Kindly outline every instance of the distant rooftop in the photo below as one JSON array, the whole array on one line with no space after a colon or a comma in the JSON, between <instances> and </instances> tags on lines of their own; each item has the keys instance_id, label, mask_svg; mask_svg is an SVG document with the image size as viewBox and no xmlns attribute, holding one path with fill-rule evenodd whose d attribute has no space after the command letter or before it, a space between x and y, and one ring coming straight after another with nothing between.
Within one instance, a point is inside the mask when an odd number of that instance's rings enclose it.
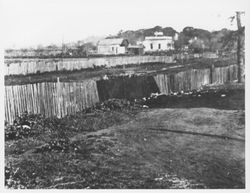
<instances>
[{"instance_id":1,"label":"distant rooftop","mask_svg":"<svg viewBox=\"0 0 250 193\"><path fill-rule=\"evenodd\" d=\"M170 36L149 36L145 37L145 40L170 40L174 39Z\"/></svg>"},{"instance_id":2,"label":"distant rooftop","mask_svg":"<svg viewBox=\"0 0 250 193\"><path fill-rule=\"evenodd\" d=\"M154 36L147 36L146 35L145 40L172 40L172 36L165 36L164 37L163 32L156 31L155 33L154 31Z\"/></svg>"},{"instance_id":3,"label":"distant rooftop","mask_svg":"<svg viewBox=\"0 0 250 193\"><path fill-rule=\"evenodd\" d=\"M163 32L157 32L157 31L153 34L156 36L163 36Z\"/></svg>"},{"instance_id":4,"label":"distant rooftop","mask_svg":"<svg viewBox=\"0 0 250 193\"><path fill-rule=\"evenodd\" d=\"M121 45L123 43L124 39L122 38L113 38L111 39L104 39L99 41L98 44L99 45Z\"/></svg>"}]
</instances>

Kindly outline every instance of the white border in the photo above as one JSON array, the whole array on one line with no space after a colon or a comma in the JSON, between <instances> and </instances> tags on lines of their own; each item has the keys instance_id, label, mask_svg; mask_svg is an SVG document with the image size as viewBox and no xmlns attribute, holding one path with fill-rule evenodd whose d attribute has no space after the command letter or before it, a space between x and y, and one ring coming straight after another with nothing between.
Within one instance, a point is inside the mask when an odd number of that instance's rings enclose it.
<instances>
[{"instance_id":1,"label":"white border","mask_svg":"<svg viewBox=\"0 0 250 193\"><path fill-rule=\"evenodd\" d=\"M238 4L234 11L240 10L241 11L245 11L246 23L245 22L246 32L245 46L246 50L245 52L246 54L245 64L246 66L245 70L246 78L246 127L246 146L245 153L246 159L245 158L246 167L246 189L240 190L222 189L216 190L212 189L206 190L171 190L167 189L161 190L153 190L155 189L149 190L72 190L75 191L108 192L150 192L175 192L179 191L192 192L197 192L201 191L210 192L249 192L249 182L250 184L249 173L249 140L250 135L249 128L249 101L250 95L248 87L249 86L250 62L249 58L250 42L249 34L250 34L249 26L250 18L250 1L246 0L227 0L229 1L221 0L206 0L216 5L216 2L220 2L223 1L225 5L224 9L227 9L227 3L234 2ZM4 70L3 53L3 45L4 37L9 33L5 33L3 36L2 30L6 30L3 24L5 20L4 16L2 14L2 0L0 0L0 21L2 28L0 28L0 63L2 66L1 70L0 89L0 93L1 99L0 106L1 112L0 110L1 136L1 143L0 150L2 158L0 162L0 174L1 180L0 184L1 192L24 191L35 192L39 191L50 192L67 192L67 190L9 190L4 188L4 129L3 125L4 121L4 103L3 99L4 87L4 75L3 68ZM181 2L188 2L193 3L193 0L177 0L176 3L176 6L182 6ZM165 0L166 5L171 1L173 4L174 0L167 0ZM200 11L210 11L205 8L200 8ZM153 0L155 1L149 0L153 3L158 3L158 0ZM199 9L193 4L194 9ZM75 0L71 0L72 4Z\"/></svg>"}]
</instances>

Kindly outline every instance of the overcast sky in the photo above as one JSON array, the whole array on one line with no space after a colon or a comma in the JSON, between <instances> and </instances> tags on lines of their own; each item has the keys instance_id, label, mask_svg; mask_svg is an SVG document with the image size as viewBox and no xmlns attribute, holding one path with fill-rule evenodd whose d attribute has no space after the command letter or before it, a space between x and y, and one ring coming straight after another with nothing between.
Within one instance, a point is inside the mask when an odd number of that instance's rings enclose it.
<instances>
[{"instance_id":1,"label":"overcast sky","mask_svg":"<svg viewBox=\"0 0 250 193\"><path fill-rule=\"evenodd\" d=\"M4 39L5 43L5 47L24 47L35 46L39 44L47 45L53 43L61 43L63 38L65 43L80 40L90 36L105 36L111 34L115 34L120 30L133 30L153 27L157 25L164 27L172 27L180 32L184 27L189 26L211 30L219 30L223 28L236 29L235 21L232 26L228 18L239 10L244 12L249 5L248 0L153 0L62 0L2 0L5 34ZM244 24L244 17L242 23Z\"/></svg>"}]
</instances>

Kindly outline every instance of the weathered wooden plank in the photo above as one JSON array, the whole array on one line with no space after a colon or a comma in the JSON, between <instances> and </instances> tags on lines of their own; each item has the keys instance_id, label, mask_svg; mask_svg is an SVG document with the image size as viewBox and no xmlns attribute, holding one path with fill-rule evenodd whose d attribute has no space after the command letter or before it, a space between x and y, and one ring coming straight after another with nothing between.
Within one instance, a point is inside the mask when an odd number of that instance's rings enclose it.
<instances>
[{"instance_id":1,"label":"weathered wooden plank","mask_svg":"<svg viewBox=\"0 0 250 193\"><path fill-rule=\"evenodd\" d=\"M49 110L48 95L47 82L44 82L44 92L45 106L46 107L45 110L46 114L45 112L47 118L48 116L49 118Z\"/></svg>"},{"instance_id":2,"label":"weathered wooden plank","mask_svg":"<svg viewBox=\"0 0 250 193\"><path fill-rule=\"evenodd\" d=\"M12 112L11 109L10 98L9 94L10 96L9 92L10 93L9 91L11 87L9 86L5 88L7 89L5 90L6 92L6 98L8 106L8 113L9 123L12 123L11 116Z\"/></svg>"},{"instance_id":3,"label":"weathered wooden plank","mask_svg":"<svg viewBox=\"0 0 250 193\"><path fill-rule=\"evenodd\" d=\"M10 112L9 107L8 96L7 89L9 88L5 87L5 102L4 100L5 108L4 106L5 110L5 121L10 122L10 116L9 118Z\"/></svg>"}]
</instances>

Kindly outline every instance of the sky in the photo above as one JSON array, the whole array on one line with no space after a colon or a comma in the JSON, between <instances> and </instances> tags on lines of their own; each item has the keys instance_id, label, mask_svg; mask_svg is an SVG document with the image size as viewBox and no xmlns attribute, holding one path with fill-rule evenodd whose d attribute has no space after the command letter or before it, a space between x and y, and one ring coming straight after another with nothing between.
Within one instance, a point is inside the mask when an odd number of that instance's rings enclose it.
<instances>
[{"instance_id":1,"label":"sky","mask_svg":"<svg viewBox=\"0 0 250 193\"><path fill-rule=\"evenodd\" d=\"M3 9L4 31L4 47L9 48L32 47L39 45L59 44L63 42L73 42L84 39L90 36L105 36L117 34L121 30L135 30L145 28L151 28L157 25L164 27L173 27L175 30L180 31L187 26L198 28L206 29L210 31L226 28L236 30L236 22L230 23L229 17L234 15L236 11L245 11L249 6L248 0L1 0L1 5ZM241 16L243 25L245 16Z\"/></svg>"}]
</instances>

